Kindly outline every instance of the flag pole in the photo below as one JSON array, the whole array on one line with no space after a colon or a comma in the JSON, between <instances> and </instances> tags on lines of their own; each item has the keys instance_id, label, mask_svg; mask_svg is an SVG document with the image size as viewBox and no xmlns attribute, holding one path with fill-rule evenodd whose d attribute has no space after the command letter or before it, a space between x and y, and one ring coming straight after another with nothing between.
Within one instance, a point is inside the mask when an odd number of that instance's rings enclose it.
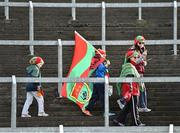
<instances>
[{"instance_id":1,"label":"flag pole","mask_svg":"<svg viewBox=\"0 0 180 133\"><path fill-rule=\"evenodd\" d=\"M98 49L97 49L92 45L97 53L101 55L100 56L106 60L107 62L107 59L100 53ZM83 40L87 42L77 31L74 31L75 34L77 34L82 37Z\"/></svg>"},{"instance_id":2,"label":"flag pole","mask_svg":"<svg viewBox=\"0 0 180 133\"><path fill-rule=\"evenodd\" d=\"M98 52L98 54L101 54L99 55L107 61L109 59L107 59L100 53L98 49L97 49L93 46L96 52Z\"/></svg>"}]
</instances>

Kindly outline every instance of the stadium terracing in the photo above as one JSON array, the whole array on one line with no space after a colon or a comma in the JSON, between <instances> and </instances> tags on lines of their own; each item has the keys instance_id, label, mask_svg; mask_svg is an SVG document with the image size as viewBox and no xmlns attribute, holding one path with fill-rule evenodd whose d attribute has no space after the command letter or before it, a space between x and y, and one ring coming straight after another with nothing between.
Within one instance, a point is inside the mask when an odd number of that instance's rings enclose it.
<instances>
[{"instance_id":1,"label":"stadium terracing","mask_svg":"<svg viewBox=\"0 0 180 133\"><path fill-rule=\"evenodd\" d=\"M139 4L137 0L106 0L103 2L100 0L76 0L76 4L71 4L71 0L51 0L35 1L31 2L23 0L14 0L6 3L2 0L0 2L0 96L0 132L97 132L148 133L152 132L163 133L167 132L172 133L176 133L180 132L180 98L179 96L180 92L179 88L180 82L180 69L179 49L180 39L179 8L179 2L168 0L142 0L142 4ZM113 112L118 114L120 110L116 102L118 97L115 84L122 81L118 80L120 70L123 63L125 53L129 47L133 44L133 40L136 35L145 35L148 52L148 65L146 66L145 77L140 80L146 82L146 86L148 90L148 106L153 110L148 113L140 113L141 120L147 125L144 127L132 127L128 124L124 127L116 127L112 121L113 117L103 116L98 102L94 110L92 117L88 117L83 114L76 104L64 98L56 98L54 95L55 89L62 87L62 81L69 80L65 78L67 74L72 60L74 44L74 31L77 31L97 48L101 48L107 50L107 58L111 60L109 84L114 86L113 95L107 99L108 105L105 112ZM26 96L25 87L27 80L25 69L32 54L43 57L45 61L45 65L42 71L42 85L45 92L45 109L50 117L37 117L37 108L35 99L30 109L31 118L21 118L21 112ZM74 82L78 80L91 80L89 79L76 79ZM59 125L63 125L64 129L60 128ZM97 81L92 79L91 81Z\"/></svg>"}]
</instances>

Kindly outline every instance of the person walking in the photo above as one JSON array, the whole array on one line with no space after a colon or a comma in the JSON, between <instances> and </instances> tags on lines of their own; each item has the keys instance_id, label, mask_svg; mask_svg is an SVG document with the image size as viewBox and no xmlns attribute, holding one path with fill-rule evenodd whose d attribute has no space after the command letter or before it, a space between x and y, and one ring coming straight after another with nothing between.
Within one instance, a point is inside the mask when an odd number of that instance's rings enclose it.
<instances>
[{"instance_id":1,"label":"person walking","mask_svg":"<svg viewBox=\"0 0 180 133\"><path fill-rule=\"evenodd\" d=\"M104 99L105 87L104 83L94 83L93 87L93 91L92 96L90 100L88 105L85 108L84 114L85 113L87 115L92 116L91 112L93 111L94 106L98 100L100 101L103 112L104 110ZM109 75L108 68L109 64L110 66L110 62L109 60L105 60L103 63L99 64L99 65L95 71L95 77L103 78L106 76L104 75Z\"/></svg>"},{"instance_id":2,"label":"person walking","mask_svg":"<svg viewBox=\"0 0 180 133\"><path fill-rule=\"evenodd\" d=\"M135 66L137 70L140 75L140 77L144 77L143 76L145 72L145 67L147 64L147 50L144 45L145 43L145 38L143 36L139 35L134 39L134 44L129 50L128 48L127 54L130 51L135 51L139 54L138 55L137 59L134 65ZM139 112L149 112L152 110L147 107L147 90L144 83L142 82L141 82L140 86L140 90L139 105L139 109L138 107ZM120 108L123 109L124 105L125 107L126 101L124 97L123 97L119 99L118 98L117 102ZM126 57L124 62L125 64L126 62ZM118 85L117 86L118 88Z\"/></svg>"},{"instance_id":3,"label":"person walking","mask_svg":"<svg viewBox=\"0 0 180 133\"><path fill-rule=\"evenodd\" d=\"M41 88L41 84L39 83L27 83L26 90L26 100L22 110L21 117L31 117L31 114L30 116L28 109L29 111L29 108L33 101L33 97L37 100L38 106L38 116L43 116L45 117L49 115L46 112L45 114L44 107L44 103L43 92ZM41 68L44 64L44 62L42 58L40 57L34 57L32 58L31 58L29 62L30 64L26 69L26 70L28 77L37 77L35 78L41 77L41 72L40 70Z\"/></svg>"},{"instance_id":4,"label":"person walking","mask_svg":"<svg viewBox=\"0 0 180 133\"><path fill-rule=\"evenodd\" d=\"M131 126L143 126L142 122L140 120L138 108L138 98L140 94L140 84L136 82L130 82L128 83L122 83L118 86L120 86L120 90L122 97L124 97L126 101L126 104L125 104L123 109L122 109L120 114L118 115L116 119L113 119L113 121L116 125L121 126L122 126L126 125L127 117L127 116L130 112L132 120ZM140 77L140 76L135 66L137 60L138 54L138 52L134 51L128 51L126 54L126 62L122 65L122 69L121 72L120 77L136 77L136 78Z\"/></svg>"}]
</instances>

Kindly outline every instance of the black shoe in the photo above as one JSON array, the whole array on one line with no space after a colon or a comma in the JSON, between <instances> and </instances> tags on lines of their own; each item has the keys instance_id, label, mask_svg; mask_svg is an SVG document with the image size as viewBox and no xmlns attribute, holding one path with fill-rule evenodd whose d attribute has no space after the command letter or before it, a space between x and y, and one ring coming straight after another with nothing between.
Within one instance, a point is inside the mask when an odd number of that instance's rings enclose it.
<instances>
[{"instance_id":1,"label":"black shoe","mask_svg":"<svg viewBox=\"0 0 180 133\"><path fill-rule=\"evenodd\" d=\"M116 125L121 126L125 126L123 125L125 124L121 123L115 119L113 119L113 121Z\"/></svg>"}]
</instances>

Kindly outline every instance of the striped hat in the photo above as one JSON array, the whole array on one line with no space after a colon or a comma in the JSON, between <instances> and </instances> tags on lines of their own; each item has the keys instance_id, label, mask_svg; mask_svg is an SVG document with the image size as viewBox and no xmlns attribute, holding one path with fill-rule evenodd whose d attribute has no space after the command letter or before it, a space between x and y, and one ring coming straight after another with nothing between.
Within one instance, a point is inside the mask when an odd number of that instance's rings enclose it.
<instances>
[{"instance_id":1,"label":"striped hat","mask_svg":"<svg viewBox=\"0 0 180 133\"><path fill-rule=\"evenodd\" d=\"M32 57L29 61L30 64L40 64L38 63L44 64L44 60L40 57L38 56L36 57Z\"/></svg>"},{"instance_id":2,"label":"striped hat","mask_svg":"<svg viewBox=\"0 0 180 133\"><path fill-rule=\"evenodd\" d=\"M145 40L145 38L143 36L139 35L134 39L134 43L135 45L139 43L140 42L144 42Z\"/></svg>"}]
</instances>

